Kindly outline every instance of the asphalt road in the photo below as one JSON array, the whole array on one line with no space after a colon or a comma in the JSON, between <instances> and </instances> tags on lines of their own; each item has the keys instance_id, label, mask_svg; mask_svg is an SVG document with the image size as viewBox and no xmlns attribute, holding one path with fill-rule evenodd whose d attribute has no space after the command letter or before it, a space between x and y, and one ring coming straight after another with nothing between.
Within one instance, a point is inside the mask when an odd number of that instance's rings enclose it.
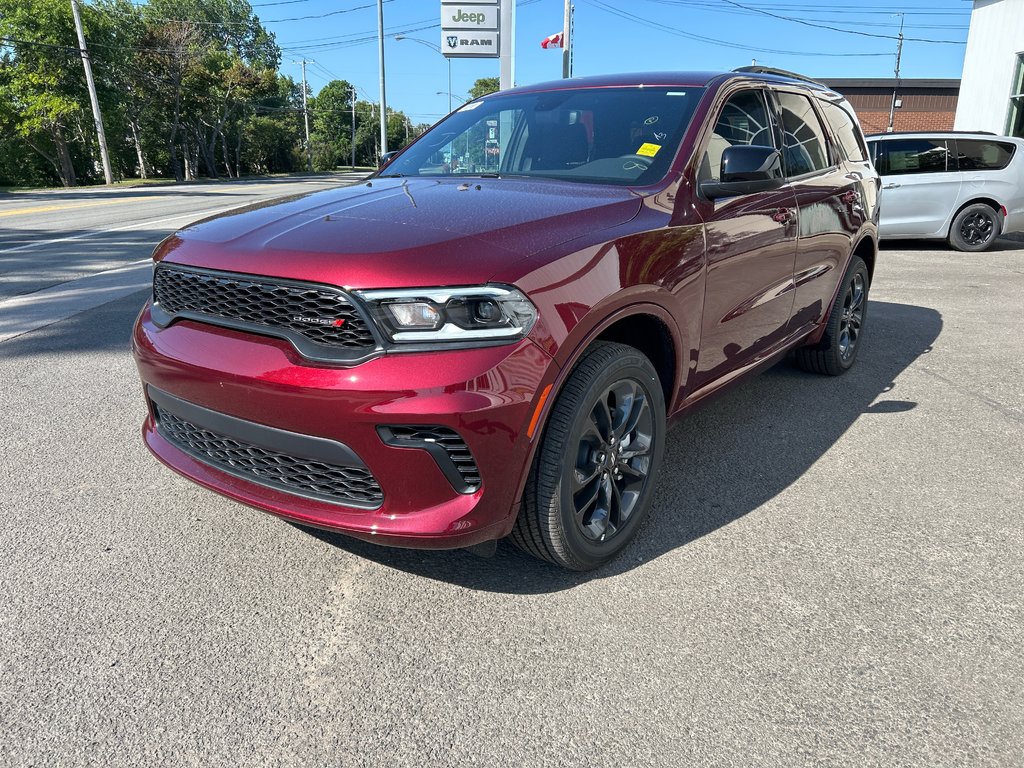
<instances>
[{"instance_id":1,"label":"asphalt road","mask_svg":"<svg viewBox=\"0 0 1024 768\"><path fill-rule=\"evenodd\" d=\"M870 305L867 344L855 369L837 380L810 376L782 363L687 420L672 432L653 514L628 555L598 574L566 574L501 546L493 560L462 553L393 551L295 527L202 490L158 465L140 444L143 399L126 343L142 290L0 342L3 479L0 490L0 765L136 765L837 766L1018 766L1024 763L1024 523L1022 517L1024 248L1004 241L993 252L967 256L922 245L882 251ZM92 192L19 199L21 208L96 202L95 206L13 215L11 201L0 197L0 283L9 296L143 258L153 243L188 215L328 182L144 191L138 204ZM70 234L89 234L66 245L8 249ZM26 311L23 304L0 303L0 316Z\"/></svg>"}]
</instances>

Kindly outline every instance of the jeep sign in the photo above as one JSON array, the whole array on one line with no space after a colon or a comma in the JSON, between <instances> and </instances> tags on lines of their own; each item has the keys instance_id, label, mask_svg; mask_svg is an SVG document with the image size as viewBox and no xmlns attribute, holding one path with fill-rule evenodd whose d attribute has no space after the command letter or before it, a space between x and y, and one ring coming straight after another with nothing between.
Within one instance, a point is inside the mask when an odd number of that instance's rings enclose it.
<instances>
[{"instance_id":1,"label":"jeep sign","mask_svg":"<svg viewBox=\"0 0 1024 768\"><path fill-rule=\"evenodd\" d=\"M498 5L491 6L465 5L442 5L442 27L449 30L480 30L495 31L499 28Z\"/></svg>"}]
</instances>

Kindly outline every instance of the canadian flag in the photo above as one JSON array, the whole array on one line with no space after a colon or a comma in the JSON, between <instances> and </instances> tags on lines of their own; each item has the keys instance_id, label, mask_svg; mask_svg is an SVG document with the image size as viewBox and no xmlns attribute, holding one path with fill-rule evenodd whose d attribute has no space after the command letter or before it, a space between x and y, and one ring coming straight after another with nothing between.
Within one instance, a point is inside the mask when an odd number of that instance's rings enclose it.
<instances>
[{"instance_id":1,"label":"canadian flag","mask_svg":"<svg viewBox=\"0 0 1024 768\"><path fill-rule=\"evenodd\" d=\"M556 48L563 48L563 33L559 32L560 33L553 34L541 41L541 46L543 49Z\"/></svg>"}]
</instances>

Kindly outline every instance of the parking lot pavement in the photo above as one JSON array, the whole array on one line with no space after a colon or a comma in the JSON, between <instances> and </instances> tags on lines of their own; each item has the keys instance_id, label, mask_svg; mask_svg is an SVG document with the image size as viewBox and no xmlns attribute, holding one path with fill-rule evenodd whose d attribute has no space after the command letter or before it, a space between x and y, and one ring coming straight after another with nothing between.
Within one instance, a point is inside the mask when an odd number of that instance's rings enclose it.
<instances>
[{"instance_id":1,"label":"parking lot pavement","mask_svg":"<svg viewBox=\"0 0 1024 768\"><path fill-rule=\"evenodd\" d=\"M636 545L604 572L568 575L502 546L490 561L464 553L387 550L296 527L210 494L173 475L146 454L138 435L144 406L126 343L144 290L0 343L4 483L0 484L0 763L11 765L685 765L1018 766L1024 763L1024 610L1022 494L1024 246L1004 241L992 252L968 255L917 245L884 248L879 259L862 356L853 372L836 379L808 376L784 362L687 419L672 432L654 510Z\"/></svg>"}]
</instances>

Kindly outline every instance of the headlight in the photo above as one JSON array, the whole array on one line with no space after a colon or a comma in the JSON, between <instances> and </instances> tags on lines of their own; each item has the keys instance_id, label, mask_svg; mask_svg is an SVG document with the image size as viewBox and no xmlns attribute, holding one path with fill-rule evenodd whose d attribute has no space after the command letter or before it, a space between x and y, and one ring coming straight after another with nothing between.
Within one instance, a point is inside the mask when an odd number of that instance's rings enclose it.
<instances>
[{"instance_id":1,"label":"headlight","mask_svg":"<svg viewBox=\"0 0 1024 768\"><path fill-rule=\"evenodd\" d=\"M511 341L527 336L537 317L537 309L520 291L509 287L488 285L468 288L434 288L358 291L356 295L367 303L381 328L394 343L489 341Z\"/></svg>"}]
</instances>

